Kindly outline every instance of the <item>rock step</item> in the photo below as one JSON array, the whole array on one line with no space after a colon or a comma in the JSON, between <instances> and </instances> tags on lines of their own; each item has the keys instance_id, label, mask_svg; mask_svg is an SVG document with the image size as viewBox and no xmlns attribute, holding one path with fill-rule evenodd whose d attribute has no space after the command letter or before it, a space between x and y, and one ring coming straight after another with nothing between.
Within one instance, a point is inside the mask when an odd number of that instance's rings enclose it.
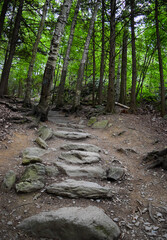
<instances>
[{"instance_id":1,"label":"rock step","mask_svg":"<svg viewBox=\"0 0 167 240\"><path fill-rule=\"evenodd\" d=\"M95 145L91 144L81 143L77 144L79 143L70 143L66 144L62 146L61 145L61 149L66 150L78 150L82 151L97 152L101 152L101 149Z\"/></svg>"},{"instance_id":2,"label":"rock step","mask_svg":"<svg viewBox=\"0 0 167 240\"><path fill-rule=\"evenodd\" d=\"M103 179L113 180L117 180L121 179L124 175L125 174L125 170L124 168L116 167L111 167L107 169L104 169L100 166L86 166L72 165L66 164L62 162L56 162L55 164L61 172L65 174L70 177L78 177L95 178L100 179L105 180Z\"/></svg>"},{"instance_id":3,"label":"rock step","mask_svg":"<svg viewBox=\"0 0 167 240\"><path fill-rule=\"evenodd\" d=\"M70 150L72 151L61 153L62 154L58 157L68 163L81 164L87 164L96 163L100 161L101 159L100 155L97 153L84 151L74 150Z\"/></svg>"},{"instance_id":4,"label":"rock step","mask_svg":"<svg viewBox=\"0 0 167 240\"><path fill-rule=\"evenodd\" d=\"M21 229L30 235L39 238L47 238L63 240L93 240L91 239L98 240L115 240L119 239L120 234L120 230L116 223L112 222L114 221L106 215L103 210L94 206L88 206L87 208L71 207L61 208L55 211L46 212L42 212L39 214L28 218L22 221L17 227Z\"/></svg>"},{"instance_id":5,"label":"rock step","mask_svg":"<svg viewBox=\"0 0 167 240\"><path fill-rule=\"evenodd\" d=\"M57 137L63 138L66 139L76 140L85 139L91 137L91 134L87 133L80 132L76 132L60 131L56 131L55 133L54 131L54 135Z\"/></svg>"},{"instance_id":6,"label":"rock step","mask_svg":"<svg viewBox=\"0 0 167 240\"><path fill-rule=\"evenodd\" d=\"M94 199L103 198L111 198L115 192L114 191L114 190L108 187L104 187L99 185L99 184L93 182L83 181L78 181L73 179L69 179L67 180L62 182L56 183L54 183L50 185L46 188L46 191L49 193L55 194L57 196L61 196L71 198L90 198Z\"/></svg>"}]
</instances>

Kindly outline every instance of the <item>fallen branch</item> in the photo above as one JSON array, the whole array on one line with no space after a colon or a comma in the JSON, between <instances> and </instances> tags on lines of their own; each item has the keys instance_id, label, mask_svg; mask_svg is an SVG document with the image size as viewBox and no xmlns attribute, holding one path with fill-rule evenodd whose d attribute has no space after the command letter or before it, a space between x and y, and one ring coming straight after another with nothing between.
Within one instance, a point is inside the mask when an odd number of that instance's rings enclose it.
<instances>
[{"instance_id":1,"label":"fallen branch","mask_svg":"<svg viewBox=\"0 0 167 240\"><path fill-rule=\"evenodd\" d=\"M149 202L148 207L148 212L151 219L155 224L156 221L152 214L152 207L151 202Z\"/></svg>"},{"instance_id":2,"label":"fallen branch","mask_svg":"<svg viewBox=\"0 0 167 240\"><path fill-rule=\"evenodd\" d=\"M116 102L115 101L115 105L119 106L126 109L130 109L131 108L123 104Z\"/></svg>"}]
</instances>

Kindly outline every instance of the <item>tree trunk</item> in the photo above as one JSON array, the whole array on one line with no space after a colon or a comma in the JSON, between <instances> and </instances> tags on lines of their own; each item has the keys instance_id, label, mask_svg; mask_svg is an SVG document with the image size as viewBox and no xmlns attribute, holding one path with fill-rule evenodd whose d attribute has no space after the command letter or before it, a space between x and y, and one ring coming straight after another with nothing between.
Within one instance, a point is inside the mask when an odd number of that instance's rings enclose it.
<instances>
[{"instance_id":1,"label":"tree trunk","mask_svg":"<svg viewBox=\"0 0 167 240\"><path fill-rule=\"evenodd\" d=\"M92 37L93 41L93 53L92 51L93 55L93 85L92 100L92 105L94 108L95 104L95 85L96 71L96 65L95 50L95 27L93 30L93 39Z\"/></svg>"},{"instance_id":2,"label":"tree trunk","mask_svg":"<svg viewBox=\"0 0 167 240\"><path fill-rule=\"evenodd\" d=\"M161 116L163 117L165 114L165 89L164 84L163 69L163 65L161 53L161 44L159 30L158 13L158 0L155 0L155 13L156 27L157 43L158 52L159 66L160 78L161 94Z\"/></svg>"},{"instance_id":3,"label":"tree trunk","mask_svg":"<svg viewBox=\"0 0 167 240\"><path fill-rule=\"evenodd\" d=\"M69 61L71 48L73 40L74 33L77 19L78 13L79 12L80 0L78 0L77 3L75 10L74 15L71 26L70 34L67 47L66 54L63 65L63 69L62 70L60 83L58 91L57 106L58 107L59 107L63 106L64 102L64 92L66 77L67 72L68 64Z\"/></svg>"},{"instance_id":4,"label":"tree trunk","mask_svg":"<svg viewBox=\"0 0 167 240\"><path fill-rule=\"evenodd\" d=\"M114 87L115 79L115 16L116 4L116 0L112 0L114 1L111 1L111 9L110 26L110 48L109 65L109 80L108 87L107 100L106 111L112 113L114 112L115 104L115 91Z\"/></svg>"},{"instance_id":5,"label":"tree trunk","mask_svg":"<svg viewBox=\"0 0 167 240\"><path fill-rule=\"evenodd\" d=\"M78 72L77 83L76 87L76 91L74 99L73 110L77 110L80 104L80 100L82 85L82 81L83 81L85 65L88 54L89 46L93 30L95 20L95 16L96 17L99 5L99 1L98 0L95 6L94 11L92 15L88 32L87 37L85 44L83 53L82 58Z\"/></svg>"},{"instance_id":6,"label":"tree trunk","mask_svg":"<svg viewBox=\"0 0 167 240\"><path fill-rule=\"evenodd\" d=\"M52 85L55 71L55 67L58 54L60 40L64 31L65 25L66 24L70 9L72 1L73 0L64 0L59 17L57 21L56 26L53 37L51 43L50 51L46 65L43 78L41 94L40 101L37 107L36 108L36 113L40 120L42 121L46 121L47 119L49 109L50 97L50 92Z\"/></svg>"},{"instance_id":7,"label":"tree trunk","mask_svg":"<svg viewBox=\"0 0 167 240\"><path fill-rule=\"evenodd\" d=\"M37 35L36 40L33 47L31 59L28 71L26 82L25 96L24 101L24 106L27 107L31 107L31 98L30 100L31 94L32 79L33 69L36 57L38 47L41 37L44 26L46 16L47 12L48 5L50 0L46 0L46 1L43 7L43 11L39 27Z\"/></svg>"},{"instance_id":8,"label":"tree trunk","mask_svg":"<svg viewBox=\"0 0 167 240\"><path fill-rule=\"evenodd\" d=\"M132 80L131 95L130 110L133 114L135 112L136 108L136 87L137 77L136 60L136 54L135 37L135 29L134 16L135 0L131 0L131 30L132 46Z\"/></svg>"},{"instance_id":9,"label":"tree trunk","mask_svg":"<svg viewBox=\"0 0 167 240\"><path fill-rule=\"evenodd\" d=\"M1 35L3 30L3 26L5 18L5 16L7 11L8 5L10 1L11 0L4 0L4 3L3 4L1 13L0 18L0 38L1 40Z\"/></svg>"},{"instance_id":10,"label":"tree trunk","mask_svg":"<svg viewBox=\"0 0 167 240\"><path fill-rule=\"evenodd\" d=\"M118 62L117 72L115 86L115 101L118 101L119 100L120 92L120 83L121 69L121 48L120 46L120 50Z\"/></svg>"},{"instance_id":11,"label":"tree trunk","mask_svg":"<svg viewBox=\"0 0 167 240\"><path fill-rule=\"evenodd\" d=\"M20 2L18 10L15 21L15 23L14 27L11 41L9 54L7 59L4 65L1 77L0 88L0 97L3 97L3 95L7 94L8 81L11 67L13 58L15 51L19 32L21 19L23 6L24 0L20 0Z\"/></svg>"},{"instance_id":12,"label":"tree trunk","mask_svg":"<svg viewBox=\"0 0 167 240\"><path fill-rule=\"evenodd\" d=\"M100 72L100 79L98 89L98 102L101 106L103 99L103 93L102 95L103 88L103 84L104 70L105 66L104 65L105 49L104 33L105 32L104 17L105 6L105 2L106 1L102 0L102 36L101 40L102 44L101 59Z\"/></svg>"},{"instance_id":13,"label":"tree trunk","mask_svg":"<svg viewBox=\"0 0 167 240\"><path fill-rule=\"evenodd\" d=\"M124 27L123 41L122 50L122 59L121 74L121 78L120 91L120 95L119 102L123 104L126 104L126 90L127 74L127 52L128 36L128 29L126 25Z\"/></svg>"}]
</instances>

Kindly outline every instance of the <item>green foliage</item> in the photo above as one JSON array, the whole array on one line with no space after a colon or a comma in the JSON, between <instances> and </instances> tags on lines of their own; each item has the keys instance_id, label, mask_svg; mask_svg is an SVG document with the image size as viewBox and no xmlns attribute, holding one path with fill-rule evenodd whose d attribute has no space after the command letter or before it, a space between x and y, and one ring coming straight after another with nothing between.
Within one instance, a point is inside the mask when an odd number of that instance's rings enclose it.
<instances>
[{"instance_id":1,"label":"green foliage","mask_svg":"<svg viewBox=\"0 0 167 240\"><path fill-rule=\"evenodd\" d=\"M156 46L156 37L154 5L154 1L149 1L136 1L136 50L137 72L137 89L139 88L137 99L139 103L143 99L151 99L160 100L160 83L158 57ZM45 1L30 0L25 1L21 25L17 47L11 69L9 83L9 92L17 95L20 82L23 89L22 97L24 94L24 86L31 57L33 47L41 18L42 7ZM78 18L71 50L65 89L66 93L66 100L68 100L68 93L75 94L75 87L78 71L89 26L91 15L92 1L82 1ZM63 1L57 1L51 0L41 40L38 48L38 52L34 68L33 77L32 97L40 94L42 79L53 33L58 15L60 10L60 6ZM6 14L2 37L0 41L0 72L2 71L5 55L10 42L12 31L17 10L17 3L15 7L15 1L11 1L8 10ZM126 17L130 33L130 17L129 10L124 11L124 2L119 0L116 11L116 50L115 55L116 67L115 72L117 73L119 57L121 51L124 26ZM162 1L159 11L159 21L161 42L164 71L165 86L167 87L167 69L166 65L167 59L167 14L166 16L167 5ZM60 80L61 72L63 64L63 58L65 54L76 2L74 0L72 6L60 47L59 54L60 60L58 59L54 75L58 75L56 87L58 87ZM96 92L99 83L100 75L101 50L102 46L101 39L102 19L100 7L96 20L94 28L95 32L95 48L96 70ZM109 66L109 45L110 29L109 25L110 13L110 1L105 1L105 63L104 86L104 94L106 94L106 88L108 84ZM87 93L92 93L93 69L93 56L92 52L93 47L92 40L89 49L89 53L85 69L84 81L83 85L88 87ZM131 38L129 33L128 46L127 84L127 94L130 94L132 74ZM2 9L3 0L0 3L0 12Z\"/></svg>"}]
</instances>

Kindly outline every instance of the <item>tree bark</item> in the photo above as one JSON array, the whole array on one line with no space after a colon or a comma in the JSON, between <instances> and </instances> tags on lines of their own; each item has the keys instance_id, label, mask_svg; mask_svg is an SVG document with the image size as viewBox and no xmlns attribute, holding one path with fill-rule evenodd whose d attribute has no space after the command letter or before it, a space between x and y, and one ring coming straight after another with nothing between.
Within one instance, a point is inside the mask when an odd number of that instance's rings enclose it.
<instances>
[{"instance_id":1,"label":"tree bark","mask_svg":"<svg viewBox=\"0 0 167 240\"><path fill-rule=\"evenodd\" d=\"M115 101L119 101L120 93L120 85L121 71L121 48L120 46L120 50L118 62L117 72L115 86Z\"/></svg>"},{"instance_id":2,"label":"tree bark","mask_svg":"<svg viewBox=\"0 0 167 240\"><path fill-rule=\"evenodd\" d=\"M3 26L5 18L5 16L7 11L8 5L10 1L11 0L4 0L4 3L3 4L1 13L0 18L0 38L1 40L1 35L3 30Z\"/></svg>"},{"instance_id":3,"label":"tree bark","mask_svg":"<svg viewBox=\"0 0 167 240\"><path fill-rule=\"evenodd\" d=\"M102 0L102 36L101 40L102 44L101 59L100 72L100 77L98 89L98 102L101 106L103 99L103 92L102 94L103 88L103 84L104 70L105 66L104 65L105 49L104 33L105 32L104 17L105 6L105 2L106 1Z\"/></svg>"},{"instance_id":4,"label":"tree bark","mask_svg":"<svg viewBox=\"0 0 167 240\"><path fill-rule=\"evenodd\" d=\"M12 37L10 45L10 49L8 57L4 65L1 77L0 88L0 97L2 97L6 94L7 94L8 81L11 67L13 58L15 51L18 38L18 34L19 32L21 19L23 6L24 0L20 0L19 6L15 21Z\"/></svg>"},{"instance_id":5,"label":"tree bark","mask_svg":"<svg viewBox=\"0 0 167 240\"><path fill-rule=\"evenodd\" d=\"M71 26L70 34L67 47L65 59L64 57L63 69L62 70L60 83L58 91L57 106L58 107L62 107L64 104L64 92L66 77L68 65L69 60L70 56L71 46L72 46L73 38L75 30L76 23L79 10L80 2L80 0L78 0L77 3L75 10L74 15Z\"/></svg>"},{"instance_id":6,"label":"tree bark","mask_svg":"<svg viewBox=\"0 0 167 240\"><path fill-rule=\"evenodd\" d=\"M115 16L116 4L116 0L112 0L114 1L111 1L111 9L110 26L110 47L109 64L109 80L108 87L107 100L106 111L112 113L114 112L115 104L115 91L114 87L115 79Z\"/></svg>"},{"instance_id":7,"label":"tree bark","mask_svg":"<svg viewBox=\"0 0 167 240\"><path fill-rule=\"evenodd\" d=\"M92 37L93 43L93 49L92 53L93 57L93 85L92 100L92 105L94 108L95 104L95 85L96 71L96 65L95 50L95 27L93 30L93 39Z\"/></svg>"},{"instance_id":8,"label":"tree bark","mask_svg":"<svg viewBox=\"0 0 167 240\"><path fill-rule=\"evenodd\" d=\"M77 83L76 87L76 91L74 99L73 110L77 110L77 109L80 105L80 100L82 85L84 74L85 65L88 54L89 46L93 30L95 20L95 16L96 17L99 5L99 1L98 0L95 6L94 11L92 15L88 32L87 37L85 44L83 53L82 58L78 72Z\"/></svg>"},{"instance_id":9,"label":"tree bark","mask_svg":"<svg viewBox=\"0 0 167 240\"><path fill-rule=\"evenodd\" d=\"M155 12L156 28L157 44L158 52L159 66L160 78L161 94L161 116L163 117L165 114L165 89L164 84L163 69L163 65L161 53L161 43L159 30L158 13L158 0L155 0Z\"/></svg>"},{"instance_id":10,"label":"tree bark","mask_svg":"<svg viewBox=\"0 0 167 240\"><path fill-rule=\"evenodd\" d=\"M46 16L47 12L48 5L50 0L46 0L46 1L43 7L43 11L39 27L37 35L36 40L33 47L31 59L29 66L26 82L26 87L25 91L24 104L25 107L31 107L31 93L32 79L33 69L36 57L38 46L40 41L44 26Z\"/></svg>"},{"instance_id":11,"label":"tree bark","mask_svg":"<svg viewBox=\"0 0 167 240\"><path fill-rule=\"evenodd\" d=\"M135 29L134 16L135 0L131 0L131 30L132 46L132 80L131 95L130 110L133 114L135 112L136 108L136 87L137 77L136 60L136 54L135 37Z\"/></svg>"},{"instance_id":12,"label":"tree bark","mask_svg":"<svg viewBox=\"0 0 167 240\"><path fill-rule=\"evenodd\" d=\"M121 74L121 78L120 91L120 95L119 102L123 104L126 104L126 90L127 74L127 52L128 36L128 29L126 25L124 27L123 41L122 50L122 59Z\"/></svg>"},{"instance_id":13,"label":"tree bark","mask_svg":"<svg viewBox=\"0 0 167 240\"><path fill-rule=\"evenodd\" d=\"M50 51L46 65L43 78L42 86L41 95L39 103L36 108L36 115L38 116L41 121L46 121L47 119L49 109L50 97L50 92L52 85L55 71L55 67L58 54L60 40L64 31L65 25L66 24L70 9L72 1L73 0L64 0L59 17L57 21L56 26L53 37L51 43Z\"/></svg>"}]
</instances>

